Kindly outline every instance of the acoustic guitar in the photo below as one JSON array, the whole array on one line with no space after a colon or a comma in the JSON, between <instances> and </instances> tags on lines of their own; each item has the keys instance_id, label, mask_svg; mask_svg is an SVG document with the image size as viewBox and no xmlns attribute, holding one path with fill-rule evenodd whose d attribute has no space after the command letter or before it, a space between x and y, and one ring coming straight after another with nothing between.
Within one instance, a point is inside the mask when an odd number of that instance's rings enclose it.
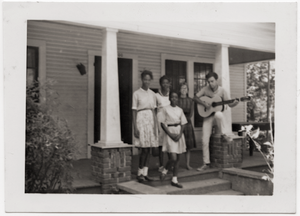
<instances>
[{"instance_id":1,"label":"acoustic guitar","mask_svg":"<svg viewBox=\"0 0 300 216\"><path fill-rule=\"evenodd\" d=\"M224 101L223 100L220 96L216 95L212 98L205 96L200 97L200 100L211 104L211 107L208 109L206 109L203 105L197 104L197 107L199 115L203 117L207 117L214 113L218 111L223 111L224 109L224 105L227 104L234 102L234 100L238 100L243 102L248 101L252 98L249 96L238 98L230 100Z\"/></svg>"}]
</instances>

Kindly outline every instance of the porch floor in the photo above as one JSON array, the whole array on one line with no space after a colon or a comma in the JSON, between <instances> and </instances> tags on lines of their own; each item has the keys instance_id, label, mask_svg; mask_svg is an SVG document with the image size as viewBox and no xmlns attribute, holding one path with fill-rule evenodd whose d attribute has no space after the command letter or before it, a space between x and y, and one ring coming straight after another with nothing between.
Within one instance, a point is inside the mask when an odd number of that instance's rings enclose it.
<instances>
[{"instance_id":1,"label":"porch floor","mask_svg":"<svg viewBox=\"0 0 300 216\"><path fill-rule=\"evenodd\" d=\"M80 159L73 163L74 168L73 173L74 180L73 185L75 188L82 187L80 188L98 186L100 183L95 182L92 174L91 159ZM259 152L255 151L253 152L253 156L249 156L249 150L243 150L243 159L242 168L246 168L266 165L263 156ZM193 172L199 167L202 166L202 150L196 149L191 151L190 166L194 169L190 171ZM150 162L148 174L152 177L157 178L159 177L158 166L159 166L158 157L151 157ZM132 160L132 179L135 179L137 172L138 167L139 155L133 155ZM186 168L186 160L185 155L182 155L180 159L179 172L188 172ZM164 163L168 162L167 161L167 154L165 154Z\"/></svg>"}]
</instances>

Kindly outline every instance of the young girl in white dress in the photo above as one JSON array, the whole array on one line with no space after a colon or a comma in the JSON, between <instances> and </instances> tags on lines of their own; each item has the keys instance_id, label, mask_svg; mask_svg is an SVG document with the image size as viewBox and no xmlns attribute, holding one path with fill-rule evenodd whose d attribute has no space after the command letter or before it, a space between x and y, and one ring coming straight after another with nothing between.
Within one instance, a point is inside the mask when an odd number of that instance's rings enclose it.
<instances>
[{"instance_id":1,"label":"young girl in white dress","mask_svg":"<svg viewBox=\"0 0 300 216\"><path fill-rule=\"evenodd\" d=\"M186 152L186 148L185 139L183 135L183 131L186 123L187 125L187 120L182 109L177 106L178 98L178 94L174 92L170 92L169 96L171 105L164 107L164 113L165 119L163 123L161 123L162 129L166 132L167 136L167 141L165 146L164 144L162 151L165 152L169 152L170 158L161 174L161 180L164 180L166 175L169 170L173 167L173 177L170 185L180 188L184 187L179 183L177 178L180 156L182 153Z\"/></svg>"},{"instance_id":2,"label":"young girl in white dress","mask_svg":"<svg viewBox=\"0 0 300 216\"><path fill-rule=\"evenodd\" d=\"M153 76L151 71L144 70L141 75L142 83L142 87L133 93L132 108L133 114L134 136L134 145L142 150L139 159L139 165L137 177L138 181L142 182L146 180L151 181L153 180L148 175L149 154L152 147L158 147L158 125L155 111L156 105L156 98L155 94L149 87Z\"/></svg>"}]
</instances>

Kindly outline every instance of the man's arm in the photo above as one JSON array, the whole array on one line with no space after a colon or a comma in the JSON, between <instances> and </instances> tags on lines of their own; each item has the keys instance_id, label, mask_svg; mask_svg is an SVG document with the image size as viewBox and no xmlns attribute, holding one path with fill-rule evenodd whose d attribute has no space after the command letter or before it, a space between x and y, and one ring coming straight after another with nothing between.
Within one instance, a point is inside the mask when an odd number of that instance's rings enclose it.
<instances>
[{"instance_id":1,"label":"man's arm","mask_svg":"<svg viewBox=\"0 0 300 216\"><path fill-rule=\"evenodd\" d=\"M229 108L230 106L231 108L236 106L239 102L240 101L235 99L233 103L228 104Z\"/></svg>"},{"instance_id":2,"label":"man's arm","mask_svg":"<svg viewBox=\"0 0 300 216\"><path fill-rule=\"evenodd\" d=\"M230 107L231 107L231 108L236 106L239 102L240 101L235 99L234 102L233 102L227 105ZM231 100L228 96L227 92L224 90L224 100Z\"/></svg>"},{"instance_id":3,"label":"man's arm","mask_svg":"<svg viewBox=\"0 0 300 216\"><path fill-rule=\"evenodd\" d=\"M204 101L200 100L200 97L204 96L204 92L203 89L195 95L193 99L194 103L195 101L196 103L201 105L207 108L208 110L211 106L211 104L207 103Z\"/></svg>"}]
</instances>

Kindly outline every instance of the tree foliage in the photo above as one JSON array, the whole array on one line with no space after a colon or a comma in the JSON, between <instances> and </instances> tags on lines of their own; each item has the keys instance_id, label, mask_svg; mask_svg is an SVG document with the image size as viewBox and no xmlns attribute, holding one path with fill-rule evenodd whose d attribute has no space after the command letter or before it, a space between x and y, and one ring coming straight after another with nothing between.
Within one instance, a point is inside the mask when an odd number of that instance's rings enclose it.
<instances>
[{"instance_id":1,"label":"tree foliage","mask_svg":"<svg viewBox=\"0 0 300 216\"><path fill-rule=\"evenodd\" d=\"M275 84L275 74L274 61L268 61L264 62L251 63L246 65L247 69L247 91L248 95L252 97L252 99L247 105L247 121L263 122L267 122L269 120L267 116L267 111L268 103L267 105L268 97L268 82L270 87L269 90L269 114L271 117L271 119L274 123L274 116Z\"/></svg>"},{"instance_id":2,"label":"tree foliage","mask_svg":"<svg viewBox=\"0 0 300 216\"><path fill-rule=\"evenodd\" d=\"M261 131L260 130L259 128L255 130L252 130L253 126L254 125L251 125L243 126L241 131L242 131L246 132L247 138L248 139L252 141L255 145L256 149L260 152L266 162L268 166L268 169L264 171L268 174L267 175L263 177L263 179L272 181L273 180L274 170L273 166L274 162L274 139L272 136L272 126L270 121L270 124L271 132L269 137L267 137L265 132Z\"/></svg>"},{"instance_id":3,"label":"tree foliage","mask_svg":"<svg viewBox=\"0 0 300 216\"><path fill-rule=\"evenodd\" d=\"M76 144L71 131L68 126L67 121L53 115L54 108L59 106L58 94L50 88L54 81L49 81L43 87L36 83L33 85L27 87L26 96L26 133L25 182L25 193L39 193L62 192L69 192L73 190L72 185L73 178L71 174L73 160L77 150ZM47 102L36 102L37 94L43 99L47 98ZM43 90L47 95L40 95Z\"/></svg>"}]
</instances>

